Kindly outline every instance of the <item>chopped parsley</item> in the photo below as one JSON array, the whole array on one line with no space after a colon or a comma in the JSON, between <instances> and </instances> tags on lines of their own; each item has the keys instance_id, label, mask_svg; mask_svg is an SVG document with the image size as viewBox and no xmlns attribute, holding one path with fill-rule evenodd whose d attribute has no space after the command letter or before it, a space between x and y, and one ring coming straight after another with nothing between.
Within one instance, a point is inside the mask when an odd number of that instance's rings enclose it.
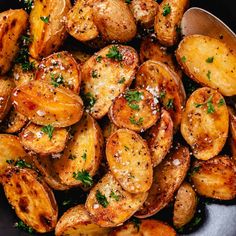
<instances>
[{"instance_id":1,"label":"chopped parsley","mask_svg":"<svg viewBox=\"0 0 236 236\"><path fill-rule=\"evenodd\" d=\"M103 195L98 189L96 192L95 198L96 197L97 202L104 208L106 208L109 204L105 195Z\"/></svg>"},{"instance_id":2,"label":"chopped parsley","mask_svg":"<svg viewBox=\"0 0 236 236\"><path fill-rule=\"evenodd\" d=\"M169 4L166 4L165 6L164 4L163 11L162 15L165 16L166 16L171 13L171 8Z\"/></svg>"},{"instance_id":3,"label":"chopped parsley","mask_svg":"<svg viewBox=\"0 0 236 236\"><path fill-rule=\"evenodd\" d=\"M109 50L108 54L106 54L106 57L109 58L114 59L118 61L122 61L123 60L123 56L119 51L118 47L116 46L112 46Z\"/></svg>"},{"instance_id":4,"label":"chopped parsley","mask_svg":"<svg viewBox=\"0 0 236 236\"><path fill-rule=\"evenodd\" d=\"M207 100L206 102L199 104L200 103L195 103L195 106L196 108L201 107L204 105L207 105L207 113L210 114L215 112L215 109L212 103L212 101L213 95L211 95Z\"/></svg>"},{"instance_id":5,"label":"chopped parsley","mask_svg":"<svg viewBox=\"0 0 236 236\"><path fill-rule=\"evenodd\" d=\"M129 119L132 124L139 126L143 124L144 119L141 117L140 116L139 120L135 120L135 117L133 116L131 117L129 118L131 119Z\"/></svg>"},{"instance_id":6,"label":"chopped parsley","mask_svg":"<svg viewBox=\"0 0 236 236\"><path fill-rule=\"evenodd\" d=\"M123 84L125 81L125 77L122 77L118 82L119 84Z\"/></svg>"},{"instance_id":7,"label":"chopped parsley","mask_svg":"<svg viewBox=\"0 0 236 236\"><path fill-rule=\"evenodd\" d=\"M137 230L137 232L139 232L141 221L140 219L134 217L134 218L131 219L131 221L134 225L134 228L138 229Z\"/></svg>"},{"instance_id":8,"label":"chopped parsley","mask_svg":"<svg viewBox=\"0 0 236 236\"><path fill-rule=\"evenodd\" d=\"M84 152L82 156L81 156L83 160L86 160L87 156L86 152Z\"/></svg>"},{"instance_id":9,"label":"chopped parsley","mask_svg":"<svg viewBox=\"0 0 236 236\"><path fill-rule=\"evenodd\" d=\"M86 108L91 109L94 105L96 102L96 100L94 96L90 93L85 93L87 94L82 94L81 96L83 100L84 104Z\"/></svg>"},{"instance_id":10,"label":"chopped parsley","mask_svg":"<svg viewBox=\"0 0 236 236\"><path fill-rule=\"evenodd\" d=\"M78 171L77 173L73 172L73 178L77 180L82 182L82 184L86 187L91 187L93 184L93 180L89 173L85 170L81 170L83 171Z\"/></svg>"},{"instance_id":11,"label":"chopped parsley","mask_svg":"<svg viewBox=\"0 0 236 236\"><path fill-rule=\"evenodd\" d=\"M72 204L72 200L64 200L62 203L63 206L67 206Z\"/></svg>"},{"instance_id":12,"label":"chopped parsley","mask_svg":"<svg viewBox=\"0 0 236 236\"><path fill-rule=\"evenodd\" d=\"M96 61L100 63L102 59L102 56L97 56L96 59Z\"/></svg>"},{"instance_id":13,"label":"chopped parsley","mask_svg":"<svg viewBox=\"0 0 236 236\"><path fill-rule=\"evenodd\" d=\"M62 75L61 74L55 77L55 74L51 73L51 84L55 87L59 87L59 85L64 84L64 79Z\"/></svg>"},{"instance_id":14,"label":"chopped parsley","mask_svg":"<svg viewBox=\"0 0 236 236\"><path fill-rule=\"evenodd\" d=\"M7 162L5 163L12 164L14 163L14 160L10 159L5 161Z\"/></svg>"},{"instance_id":15,"label":"chopped parsley","mask_svg":"<svg viewBox=\"0 0 236 236\"><path fill-rule=\"evenodd\" d=\"M119 201L120 197L121 196L117 195L114 191L111 191L110 197L114 199L115 201Z\"/></svg>"},{"instance_id":16,"label":"chopped parsley","mask_svg":"<svg viewBox=\"0 0 236 236\"><path fill-rule=\"evenodd\" d=\"M92 73L92 77L94 78L98 78L98 74L96 70L93 70Z\"/></svg>"},{"instance_id":17,"label":"chopped parsley","mask_svg":"<svg viewBox=\"0 0 236 236\"><path fill-rule=\"evenodd\" d=\"M29 233L32 234L34 231L32 227L30 227L24 223L24 222L20 220L21 221L16 222L14 225L15 227L19 229Z\"/></svg>"},{"instance_id":18,"label":"chopped parsley","mask_svg":"<svg viewBox=\"0 0 236 236\"><path fill-rule=\"evenodd\" d=\"M32 11L33 4L33 0L25 0L23 1L24 7L24 9L28 12L26 13L30 13L31 9Z\"/></svg>"},{"instance_id":19,"label":"chopped parsley","mask_svg":"<svg viewBox=\"0 0 236 236\"><path fill-rule=\"evenodd\" d=\"M220 107L225 104L225 102L223 98L221 98L218 103L218 107Z\"/></svg>"},{"instance_id":20,"label":"chopped parsley","mask_svg":"<svg viewBox=\"0 0 236 236\"><path fill-rule=\"evenodd\" d=\"M173 103L174 101L173 97L172 99L169 99L166 105L166 108L171 109L173 109L174 105Z\"/></svg>"},{"instance_id":21,"label":"chopped parsley","mask_svg":"<svg viewBox=\"0 0 236 236\"><path fill-rule=\"evenodd\" d=\"M132 0L125 0L125 3L130 4Z\"/></svg>"},{"instance_id":22,"label":"chopped parsley","mask_svg":"<svg viewBox=\"0 0 236 236\"><path fill-rule=\"evenodd\" d=\"M181 59L182 62L186 62L187 60L187 59L184 55Z\"/></svg>"},{"instance_id":23,"label":"chopped parsley","mask_svg":"<svg viewBox=\"0 0 236 236\"><path fill-rule=\"evenodd\" d=\"M207 75L208 80L211 80L211 71L208 70Z\"/></svg>"},{"instance_id":24,"label":"chopped parsley","mask_svg":"<svg viewBox=\"0 0 236 236\"><path fill-rule=\"evenodd\" d=\"M166 92L162 91L161 91L159 96L160 96L161 99L164 99L166 94Z\"/></svg>"},{"instance_id":25,"label":"chopped parsley","mask_svg":"<svg viewBox=\"0 0 236 236\"><path fill-rule=\"evenodd\" d=\"M32 165L28 163L23 160L17 160L14 165L19 168L32 168Z\"/></svg>"},{"instance_id":26,"label":"chopped parsley","mask_svg":"<svg viewBox=\"0 0 236 236\"><path fill-rule=\"evenodd\" d=\"M199 171L201 167L199 166L195 166L190 174L191 176L198 172L199 172Z\"/></svg>"},{"instance_id":27,"label":"chopped parsley","mask_svg":"<svg viewBox=\"0 0 236 236\"><path fill-rule=\"evenodd\" d=\"M138 91L127 91L124 96L125 98L128 102L129 107L134 110L138 110L140 109L138 104L135 104L135 102L139 102L141 101L143 97L143 93L141 93Z\"/></svg>"},{"instance_id":28,"label":"chopped parsley","mask_svg":"<svg viewBox=\"0 0 236 236\"><path fill-rule=\"evenodd\" d=\"M51 125L47 125L47 126L42 127L42 129L41 129L44 133L48 135L49 139L51 140L53 135L54 129L55 128Z\"/></svg>"},{"instance_id":29,"label":"chopped parsley","mask_svg":"<svg viewBox=\"0 0 236 236\"><path fill-rule=\"evenodd\" d=\"M41 16L40 18L44 23L48 24L49 23L50 15L48 16L44 17L46 16Z\"/></svg>"},{"instance_id":30,"label":"chopped parsley","mask_svg":"<svg viewBox=\"0 0 236 236\"><path fill-rule=\"evenodd\" d=\"M125 151L128 151L129 149L129 147L125 146L124 145Z\"/></svg>"},{"instance_id":31,"label":"chopped parsley","mask_svg":"<svg viewBox=\"0 0 236 236\"><path fill-rule=\"evenodd\" d=\"M214 59L214 57L208 57L206 60L207 63L213 63Z\"/></svg>"}]
</instances>

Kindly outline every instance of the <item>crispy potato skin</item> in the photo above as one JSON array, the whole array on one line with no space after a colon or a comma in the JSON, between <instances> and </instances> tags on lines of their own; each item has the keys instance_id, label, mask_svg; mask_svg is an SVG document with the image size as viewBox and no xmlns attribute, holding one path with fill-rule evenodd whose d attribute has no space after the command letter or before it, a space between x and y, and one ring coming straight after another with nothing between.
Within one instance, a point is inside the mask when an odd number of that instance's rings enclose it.
<instances>
[{"instance_id":1,"label":"crispy potato skin","mask_svg":"<svg viewBox=\"0 0 236 236\"><path fill-rule=\"evenodd\" d=\"M30 33L33 38L33 40L29 48L30 55L36 59L44 57L49 55L53 52L57 50L62 44L66 36L66 29L64 20L63 20L66 15L71 7L71 4L69 0L56 0L58 1L50 0L34 0L34 7L30 14ZM46 17L46 21L41 19L45 19Z\"/></svg>"},{"instance_id":2,"label":"crispy potato skin","mask_svg":"<svg viewBox=\"0 0 236 236\"><path fill-rule=\"evenodd\" d=\"M225 96L231 96L236 95L236 71L235 67L236 61L236 57L232 53L228 47L222 42L216 39L201 35L192 35L184 38L180 43L176 52L176 56L177 60L181 67L184 71L189 77L202 85L217 89ZM208 63L206 59L213 57L212 63ZM182 59L185 57L185 60Z\"/></svg>"},{"instance_id":3,"label":"crispy potato skin","mask_svg":"<svg viewBox=\"0 0 236 236\"><path fill-rule=\"evenodd\" d=\"M41 125L51 125L55 127L66 127L71 125L79 121L82 116L83 112L83 103L79 96L78 96L69 90L65 88L56 88L44 81L35 80L27 84L24 84L15 88L12 95L12 99L14 106L16 110L24 115L30 120L34 123Z\"/></svg>"},{"instance_id":4,"label":"crispy potato skin","mask_svg":"<svg viewBox=\"0 0 236 236\"><path fill-rule=\"evenodd\" d=\"M26 29L27 25L28 18L28 14L22 9L18 9L16 10L11 10L5 11L0 13L0 74L5 74L9 70L16 55L19 49L18 45L18 41L20 37Z\"/></svg>"},{"instance_id":5,"label":"crispy potato skin","mask_svg":"<svg viewBox=\"0 0 236 236\"><path fill-rule=\"evenodd\" d=\"M16 85L17 86L27 83L28 83L32 80L34 80L35 74L35 72L33 71L23 71L22 66L19 64L15 64L13 68L13 74L14 82Z\"/></svg>"},{"instance_id":6,"label":"crispy potato skin","mask_svg":"<svg viewBox=\"0 0 236 236\"><path fill-rule=\"evenodd\" d=\"M185 10L189 4L189 0L163 0L159 7L159 9L155 18L155 20L154 27L157 38L162 45L168 46L172 46L176 44L178 40L178 30L177 30L180 25L181 20ZM165 9L168 5L170 8L170 13L164 16Z\"/></svg>"},{"instance_id":7,"label":"crispy potato skin","mask_svg":"<svg viewBox=\"0 0 236 236\"><path fill-rule=\"evenodd\" d=\"M236 198L236 167L234 162L227 156L218 156L206 161L197 161L194 163L193 170L197 168L197 171L192 172L191 179L193 184L198 194L208 197L216 199L225 200L230 200Z\"/></svg>"},{"instance_id":8,"label":"crispy potato skin","mask_svg":"<svg viewBox=\"0 0 236 236\"><path fill-rule=\"evenodd\" d=\"M174 194L179 187L183 181L187 173L190 163L190 157L188 148L180 146L166 157L158 166L154 168L153 183L151 188L147 199L141 209L137 212L135 216L139 218L145 218L154 215L162 209L171 201L174 196Z\"/></svg>"},{"instance_id":9,"label":"crispy potato skin","mask_svg":"<svg viewBox=\"0 0 236 236\"><path fill-rule=\"evenodd\" d=\"M221 151L225 144L228 134L229 119L228 114L227 106L226 106L222 95L217 91L207 87L203 87L195 91L189 98L187 102L185 110L183 114L181 125L181 133L185 140L191 147L193 151L194 156L198 159L207 160L217 155ZM213 107L209 112L209 102ZM219 102L223 101L222 104Z\"/></svg>"},{"instance_id":10,"label":"crispy potato skin","mask_svg":"<svg viewBox=\"0 0 236 236\"><path fill-rule=\"evenodd\" d=\"M229 145L230 143L231 152L233 159L235 162L236 164L236 115L234 110L232 109L234 108L228 107L229 115L230 130Z\"/></svg>"},{"instance_id":11,"label":"crispy potato skin","mask_svg":"<svg viewBox=\"0 0 236 236\"><path fill-rule=\"evenodd\" d=\"M124 190L109 171L98 183L90 192L87 198L85 205L86 208L90 214L94 222L102 227L113 227L118 225L124 222L128 219L141 207L147 196L147 193L132 194ZM99 204L96 198L97 190L107 198L108 204L106 208ZM111 197L112 191L119 197L119 201L118 201Z\"/></svg>"},{"instance_id":12,"label":"crispy potato skin","mask_svg":"<svg viewBox=\"0 0 236 236\"><path fill-rule=\"evenodd\" d=\"M195 192L190 184L186 182L184 182L180 187L177 193L176 198L174 205L173 223L176 228L180 228L190 222L192 218L193 218L196 211L197 203L197 196Z\"/></svg>"}]
</instances>

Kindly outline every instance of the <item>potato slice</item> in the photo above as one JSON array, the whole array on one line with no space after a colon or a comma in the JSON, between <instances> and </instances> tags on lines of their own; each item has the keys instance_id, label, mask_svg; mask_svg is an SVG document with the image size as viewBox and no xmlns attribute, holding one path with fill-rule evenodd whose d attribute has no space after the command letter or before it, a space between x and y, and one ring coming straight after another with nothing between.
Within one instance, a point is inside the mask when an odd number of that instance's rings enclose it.
<instances>
[{"instance_id":1,"label":"potato slice","mask_svg":"<svg viewBox=\"0 0 236 236\"><path fill-rule=\"evenodd\" d=\"M128 219L141 207L147 196L147 193L132 194L122 189L122 188L110 172L109 171L98 183L90 192L87 199L85 204L86 208L90 214L94 222L102 227L113 227L118 225L124 222Z\"/></svg>"},{"instance_id":2,"label":"potato slice","mask_svg":"<svg viewBox=\"0 0 236 236\"><path fill-rule=\"evenodd\" d=\"M26 29L27 25L28 16L26 12L22 9L19 9L15 10L11 10L5 11L0 13L0 74L4 74L10 70L13 61L19 49L18 43L17 43L20 37Z\"/></svg>"},{"instance_id":3,"label":"potato slice","mask_svg":"<svg viewBox=\"0 0 236 236\"><path fill-rule=\"evenodd\" d=\"M161 115L160 122L155 125L149 130L148 129L146 139L150 150L152 161L152 163L154 167L161 163L161 162L165 157L171 148L173 136L173 123L171 118L168 112L163 109Z\"/></svg>"},{"instance_id":4,"label":"potato slice","mask_svg":"<svg viewBox=\"0 0 236 236\"><path fill-rule=\"evenodd\" d=\"M180 228L189 223L194 216L196 211L197 205L197 196L195 192L190 184L186 182L184 182L180 187L177 193L176 198L174 205L173 222L173 223L176 228Z\"/></svg>"},{"instance_id":5,"label":"potato slice","mask_svg":"<svg viewBox=\"0 0 236 236\"><path fill-rule=\"evenodd\" d=\"M223 148L227 138L228 132L229 120L227 107L225 103L224 99L220 93L210 88L205 87L197 90L190 96L187 102L185 110L183 116L181 124L181 131L182 135L186 141L191 147L193 151L194 156L198 159L207 160L217 155Z\"/></svg>"},{"instance_id":6,"label":"potato slice","mask_svg":"<svg viewBox=\"0 0 236 236\"><path fill-rule=\"evenodd\" d=\"M36 72L36 79L39 79L44 80L55 87L60 87L62 86L67 88L76 93L78 93L80 89L81 77L81 71L79 66L75 60L68 52L64 51L62 52L58 52L53 54L42 60Z\"/></svg>"},{"instance_id":7,"label":"potato slice","mask_svg":"<svg viewBox=\"0 0 236 236\"><path fill-rule=\"evenodd\" d=\"M151 216L155 214L165 207L171 201L174 196L174 194L178 189L183 181L187 173L190 163L190 157L188 148L180 146L166 157L158 166L154 168L154 172L153 181L148 197L141 209L136 213L136 217L141 218L145 218Z\"/></svg>"},{"instance_id":8,"label":"potato slice","mask_svg":"<svg viewBox=\"0 0 236 236\"><path fill-rule=\"evenodd\" d=\"M118 96L113 102L112 106L110 107L109 116L113 123L117 126L121 128L127 128L138 132L142 132L152 126L156 123L160 116L160 110L159 101L151 93L146 90L142 89L135 90L127 90L123 93Z\"/></svg>"},{"instance_id":9,"label":"potato slice","mask_svg":"<svg viewBox=\"0 0 236 236\"><path fill-rule=\"evenodd\" d=\"M89 214L86 210L84 206L85 205L78 205L75 207L71 208L65 212L59 220L56 226L55 233L56 236L61 236L65 235L72 236L80 235L95 236L104 236L108 235L109 229L110 228L103 228L99 226L94 223L93 222Z\"/></svg>"},{"instance_id":10,"label":"potato slice","mask_svg":"<svg viewBox=\"0 0 236 236\"><path fill-rule=\"evenodd\" d=\"M196 161L193 167L193 171L191 175L191 179L198 194L208 197L216 199L225 200L230 200L236 198L236 167L234 162L227 156L218 156L206 161Z\"/></svg>"},{"instance_id":11,"label":"potato slice","mask_svg":"<svg viewBox=\"0 0 236 236\"><path fill-rule=\"evenodd\" d=\"M57 204L53 193L49 187L40 179L35 171L28 169L11 168L3 177L3 185L4 191L9 202L15 210L18 217L26 224L34 229L39 233L43 233L51 231L55 228L57 220L58 213Z\"/></svg>"},{"instance_id":12,"label":"potato slice","mask_svg":"<svg viewBox=\"0 0 236 236\"><path fill-rule=\"evenodd\" d=\"M127 191L131 193L136 193L145 192L149 190L151 186L152 182L153 173L151 161L151 157L146 142L137 134L133 131L126 129L120 129L113 133L109 138L106 145L106 155L108 163L112 172L114 176L123 188Z\"/></svg>"},{"instance_id":13,"label":"potato slice","mask_svg":"<svg viewBox=\"0 0 236 236\"><path fill-rule=\"evenodd\" d=\"M192 35L184 38L179 45L177 50L176 55L178 62L181 66L185 73L192 79L201 84L212 88L217 89L225 96L231 96L236 95L236 68L235 70L236 59L235 54L234 56L226 44L216 39L201 35Z\"/></svg>"},{"instance_id":14,"label":"potato slice","mask_svg":"<svg viewBox=\"0 0 236 236\"><path fill-rule=\"evenodd\" d=\"M92 181L91 177L95 175L100 163L102 156L103 152L103 138L101 130L96 121L92 117L87 114L85 114L81 121L75 126L75 133L72 139L71 139L63 153L62 158L55 160L54 165L55 170L58 174L60 178L62 183L69 186L77 186L82 184L90 186L92 185ZM90 180L87 184L86 179L87 174Z\"/></svg>"},{"instance_id":15,"label":"potato slice","mask_svg":"<svg viewBox=\"0 0 236 236\"><path fill-rule=\"evenodd\" d=\"M30 55L36 59L47 56L58 49L62 44L66 36L65 18L71 6L70 0L56 0L58 1L50 0L34 0L34 6L30 14L30 33L32 36L32 42L29 48Z\"/></svg>"},{"instance_id":16,"label":"potato slice","mask_svg":"<svg viewBox=\"0 0 236 236\"><path fill-rule=\"evenodd\" d=\"M155 19L154 27L157 38L161 44L165 45L166 46L172 46L176 44L178 39L178 28L179 30L181 20L185 10L186 10L189 2L189 0L163 0L160 6Z\"/></svg>"},{"instance_id":17,"label":"potato slice","mask_svg":"<svg viewBox=\"0 0 236 236\"><path fill-rule=\"evenodd\" d=\"M111 45L104 48L87 60L82 67L82 91L85 103L90 113L94 118L99 119L106 115L109 109L112 104L113 99L117 97L121 93L129 86L134 78L138 64L138 56L135 50L129 46L115 45Z\"/></svg>"},{"instance_id":18,"label":"potato slice","mask_svg":"<svg viewBox=\"0 0 236 236\"><path fill-rule=\"evenodd\" d=\"M79 96L78 96L69 90L64 88L56 88L44 81L35 80L37 81L31 81L30 83L19 86L13 91L12 100L16 110L27 117L31 121L39 125L50 125L54 127L64 127L69 126L79 121L83 113L83 103Z\"/></svg>"}]
</instances>

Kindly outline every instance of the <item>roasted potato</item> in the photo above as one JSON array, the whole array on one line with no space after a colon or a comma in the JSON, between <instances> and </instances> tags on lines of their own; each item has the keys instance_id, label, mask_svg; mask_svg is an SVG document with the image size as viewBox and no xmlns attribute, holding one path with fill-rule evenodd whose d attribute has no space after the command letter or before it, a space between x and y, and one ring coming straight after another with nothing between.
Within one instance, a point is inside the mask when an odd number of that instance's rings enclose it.
<instances>
[{"instance_id":1,"label":"roasted potato","mask_svg":"<svg viewBox=\"0 0 236 236\"><path fill-rule=\"evenodd\" d=\"M133 130L137 132L142 132L147 129L154 125L160 117L160 107L158 99L153 96L153 94L144 89L138 89L136 90L127 90L123 93L121 93L118 97L114 99L109 111L109 116L113 123L117 126L121 128L127 128Z\"/></svg>"},{"instance_id":2,"label":"roasted potato","mask_svg":"<svg viewBox=\"0 0 236 236\"><path fill-rule=\"evenodd\" d=\"M92 53L80 50L81 49L70 49L69 51L77 62L77 63L82 65L83 64L92 56Z\"/></svg>"},{"instance_id":3,"label":"roasted potato","mask_svg":"<svg viewBox=\"0 0 236 236\"><path fill-rule=\"evenodd\" d=\"M234 162L227 156L218 156L206 161L196 161L192 169L191 179L195 189L196 189L197 193L203 196L223 200L230 200L236 198L236 167Z\"/></svg>"},{"instance_id":4,"label":"roasted potato","mask_svg":"<svg viewBox=\"0 0 236 236\"><path fill-rule=\"evenodd\" d=\"M236 162L236 112L232 109L234 108L228 107L229 115L229 121L230 127L229 125L230 130L229 145L230 143L231 153L234 161Z\"/></svg>"},{"instance_id":5,"label":"roasted potato","mask_svg":"<svg viewBox=\"0 0 236 236\"><path fill-rule=\"evenodd\" d=\"M11 10L5 11L0 13L0 74L4 74L9 71L10 68L14 59L17 54L18 50L19 50L18 41L20 37L26 29L27 25L28 16L26 12L22 9L18 9L16 10Z\"/></svg>"},{"instance_id":6,"label":"roasted potato","mask_svg":"<svg viewBox=\"0 0 236 236\"><path fill-rule=\"evenodd\" d=\"M112 104L113 99L117 97L121 93L129 86L134 78L138 64L138 56L135 50L129 46L115 45L111 45L104 48L94 55L82 65L82 93L84 100L86 106L87 104L87 109L94 118L99 119L106 115L109 109Z\"/></svg>"},{"instance_id":7,"label":"roasted potato","mask_svg":"<svg viewBox=\"0 0 236 236\"><path fill-rule=\"evenodd\" d=\"M19 112L24 115L30 120L35 123L39 125L43 125L47 126L50 125L54 127L64 127L69 126L79 121L83 113L83 103L79 96L78 96L69 90L65 88L56 88L44 81L40 80L36 80L26 84L24 84L15 88L12 95L12 99L15 109Z\"/></svg>"},{"instance_id":8,"label":"roasted potato","mask_svg":"<svg viewBox=\"0 0 236 236\"><path fill-rule=\"evenodd\" d=\"M123 190L123 189L110 172L109 171L98 183L90 192L87 198L85 206L91 216L93 221L98 225L102 227L112 227L117 226L122 223L128 219L141 207L147 196L147 193L132 194Z\"/></svg>"},{"instance_id":9,"label":"roasted potato","mask_svg":"<svg viewBox=\"0 0 236 236\"><path fill-rule=\"evenodd\" d=\"M155 20L154 27L157 38L162 45L168 46L172 46L176 44L178 39L178 32L180 27L180 23L185 10L186 10L187 6L188 6L189 0L163 0L159 7L159 9L155 18Z\"/></svg>"},{"instance_id":10,"label":"roasted potato","mask_svg":"<svg viewBox=\"0 0 236 236\"><path fill-rule=\"evenodd\" d=\"M153 181L149 194L147 199L141 208L136 214L136 217L141 218L145 218L151 216L155 214L165 207L173 198L175 193L178 189L183 181L187 173L190 163L190 156L188 148L180 146L166 157L158 166L154 168Z\"/></svg>"},{"instance_id":11,"label":"roasted potato","mask_svg":"<svg viewBox=\"0 0 236 236\"><path fill-rule=\"evenodd\" d=\"M107 141L111 134L112 134L119 129L118 127L107 118L106 122L103 128L103 136L105 140L106 141Z\"/></svg>"},{"instance_id":12,"label":"roasted potato","mask_svg":"<svg viewBox=\"0 0 236 236\"><path fill-rule=\"evenodd\" d=\"M197 197L195 192L190 184L186 182L184 182L180 187L177 193L174 205L173 222L173 223L176 228L180 228L189 223L194 216L196 211L197 205Z\"/></svg>"},{"instance_id":13,"label":"roasted potato","mask_svg":"<svg viewBox=\"0 0 236 236\"><path fill-rule=\"evenodd\" d=\"M227 107L223 97L220 93L213 89L206 87L202 87L204 88L197 89L188 99L181 123L181 133L185 140L191 147L193 151L193 155L198 159L207 160L217 155L221 151L225 144L227 138L228 132L229 120Z\"/></svg>"},{"instance_id":14,"label":"roasted potato","mask_svg":"<svg viewBox=\"0 0 236 236\"><path fill-rule=\"evenodd\" d=\"M236 95L236 70L235 66L236 62L236 57L232 53L228 47L228 46L219 40L207 36L199 35L192 35L184 38L179 45L176 53L176 57L181 67L188 76L192 79L201 84L212 88L217 89L225 96L231 96Z\"/></svg>"},{"instance_id":15,"label":"roasted potato","mask_svg":"<svg viewBox=\"0 0 236 236\"><path fill-rule=\"evenodd\" d=\"M58 1L50 0L34 0L34 6L30 14L30 33L32 37L32 42L29 48L30 55L36 59L47 56L58 49L62 44L66 36L65 18L71 7L71 4L69 0L56 0Z\"/></svg>"}]
</instances>

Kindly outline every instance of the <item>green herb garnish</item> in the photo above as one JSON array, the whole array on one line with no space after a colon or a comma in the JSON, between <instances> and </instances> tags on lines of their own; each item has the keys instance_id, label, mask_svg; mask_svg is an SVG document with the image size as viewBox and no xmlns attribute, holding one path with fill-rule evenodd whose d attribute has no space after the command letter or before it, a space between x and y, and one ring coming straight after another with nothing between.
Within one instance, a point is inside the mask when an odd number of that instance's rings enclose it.
<instances>
[{"instance_id":1,"label":"green herb garnish","mask_svg":"<svg viewBox=\"0 0 236 236\"><path fill-rule=\"evenodd\" d=\"M43 16L40 17L40 18L44 23L48 24L49 23L50 15L45 17Z\"/></svg>"},{"instance_id":2,"label":"green herb garnish","mask_svg":"<svg viewBox=\"0 0 236 236\"><path fill-rule=\"evenodd\" d=\"M84 104L86 108L91 109L94 105L96 102L96 100L94 96L90 93L85 93L87 94L82 94L81 96L83 100Z\"/></svg>"},{"instance_id":3,"label":"green herb garnish","mask_svg":"<svg viewBox=\"0 0 236 236\"><path fill-rule=\"evenodd\" d=\"M102 59L102 56L97 56L96 59L96 61L100 63Z\"/></svg>"},{"instance_id":4,"label":"green herb garnish","mask_svg":"<svg viewBox=\"0 0 236 236\"><path fill-rule=\"evenodd\" d=\"M56 77L55 78L55 74L51 73L51 84L55 87L59 87L59 85L64 84L64 79L62 75L61 74Z\"/></svg>"},{"instance_id":5,"label":"green herb garnish","mask_svg":"<svg viewBox=\"0 0 236 236\"><path fill-rule=\"evenodd\" d=\"M125 3L130 4L132 0L125 0Z\"/></svg>"},{"instance_id":6,"label":"green herb garnish","mask_svg":"<svg viewBox=\"0 0 236 236\"><path fill-rule=\"evenodd\" d=\"M119 84L123 84L125 81L125 77L122 77L118 82Z\"/></svg>"},{"instance_id":7,"label":"green herb garnish","mask_svg":"<svg viewBox=\"0 0 236 236\"><path fill-rule=\"evenodd\" d=\"M117 46L112 46L109 50L108 54L106 54L106 57L109 58L114 59L118 61L122 61L123 60L123 56L119 51Z\"/></svg>"},{"instance_id":8,"label":"green herb garnish","mask_svg":"<svg viewBox=\"0 0 236 236\"><path fill-rule=\"evenodd\" d=\"M31 170L32 166L32 165L28 163L23 160L17 160L14 165L19 168L30 168Z\"/></svg>"},{"instance_id":9,"label":"green herb garnish","mask_svg":"<svg viewBox=\"0 0 236 236\"><path fill-rule=\"evenodd\" d=\"M171 13L171 8L169 4L166 4L165 6L164 4L163 11L162 15L165 16L166 16Z\"/></svg>"},{"instance_id":10,"label":"green herb garnish","mask_svg":"<svg viewBox=\"0 0 236 236\"><path fill-rule=\"evenodd\" d=\"M166 105L166 108L171 109L173 109L174 105L173 103L174 101L173 97L172 99L169 99Z\"/></svg>"},{"instance_id":11,"label":"green herb garnish","mask_svg":"<svg viewBox=\"0 0 236 236\"><path fill-rule=\"evenodd\" d=\"M206 62L209 63L213 63L214 59L214 57L210 57L206 59Z\"/></svg>"},{"instance_id":12,"label":"green herb garnish","mask_svg":"<svg viewBox=\"0 0 236 236\"><path fill-rule=\"evenodd\" d=\"M187 59L184 55L181 59L182 62L186 62L187 60Z\"/></svg>"},{"instance_id":13,"label":"green herb garnish","mask_svg":"<svg viewBox=\"0 0 236 236\"><path fill-rule=\"evenodd\" d=\"M208 80L211 80L211 71L208 70L207 75Z\"/></svg>"},{"instance_id":14,"label":"green herb garnish","mask_svg":"<svg viewBox=\"0 0 236 236\"><path fill-rule=\"evenodd\" d=\"M26 13L30 13L30 12L32 9L33 4L33 0L25 0L23 1L24 7L24 9L28 12Z\"/></svg>"},{"instance_id":15,"label":"green herb garnish","mask_svg":"<svg viewBox=\"0 0 236 236\"><path fill-rule=\"evenodd\" d=\"M138 229L137 230L137 232L139 232L141 221L140 219L134 217L134 218L131 219L131 221L134 225L134 228Z\"/></svg>"},{"instance_id":16,"label":"green herb garnish","mask_svg":"<svg viewBox=\"0 0 236 236\"><path fill-rule=\"evenodd\" d=\"M222 98L221 98L218 103L218 107L220 107L225 104L225 100Z\"/></svg>"},{"instance_id":17,"label":"green herb garnish","mask_svg":"<svg viewBox=\"0 0 236 236\"><path fill-rule=\"evenodd\" d=\"M109 204L105 195L104 195L98 190L97 189L96 194L95 196L99 204L104 208L106 208Z\"/></svg>"},{"instance_id":18,"label":"green herb garnish","mask_svg":"<svg viewBox=\"0 0 236 236\"><path fill-rule=\"evenodd\" d=\"M30 227L24 223L24 222L20 220L21 221L16 222L14 225L15 227L19 229L29 233L32 234L34 231L32 227Z\"/></svg>"},{"instance_id":19,"label":"green herb garnish","mask_svg":"<svg viewBox=\"0 0 236 236\"><path fill-rule=\"evenodd\" d=\"M110 197L114 199L115 201L119 201L120 197L121 196L117 195L114 191L111 191Z\"/></svg>"},{"instance_id":20,"label":"green herb garnish","mask_svg":"<svg viewBox=\"0 0 236 236\"><path fill-rule=\"evenodd\" d=\"M48 135L49 139L51 140L53 135L54 129L54 127L50 125L46 125L48 126L41 127L43 128L41 129L44 133Z\"/></svg>"},{"instance_id":21,"label":"green herb garnish","mask_svg":"<svg viewBox=\"0 0 236 236\"><path fill-rule=\"evenodd\" d=\"M93 184L93 180L89 173L85 170L81 170L83 171L78 171L77 173L73 172L73 178L77 180L82 182L82 184L86 187L91 187Z\"/></svg>"},{"instance_id":22,"label":"green herb garnish","mask_svg":"<svg viewBox=\"0 0 236 236\"><path fill-rule=\"evenodd\" d=\"M202 103L201 104L197 103L194 104L196 108L201 107L204 105L207 105L207 113L209 114L214 113L215 109L212 102L213 95L211 95L207 100L206 102Z\"/></svg>"},{"instance_id":23,"label":"green herb garnish","mask_svg":"<svg viewBox=\"0 0 236 236\"><path fill-rule=\"evenodd\" d=\"M82 156L81 155L82 159L86 160L87 156L87 155L85 151Z\"/></svg>"},{"instance_id":24,"label":"green herb garnish","mask_svg":"<svg viewBox=\"0 0 236 236\"><path fill-rule=\"evenodd\" d=\"M135 102L139 102L141 101L143 97L143 93L141 93L138 91L127 91L124 96L125 98L128 102L129 107L134 110L139 110L139 105L137 104L135 104Z\"/></svg>"},{"instance_id":25,"label":"green herb garnish","mask_svg":"<svg viewBox=\"0 0 236 236\"><path fill-rule=\"evenodd\" d=\"M93 70L92 73L92 77L94 78L98 78L98 74L96 70Z\"/></svg>"},{"instance_id":26,"label":"green herb garnish","mask_svg":"<svg viewBox=\"0 0 236 236\"><path fill-rule=\"evenodd\" d=\"M129 118L131 119L129 119L131 123L136 125L139 126L143 124L144 119L142 117L138 119L140 120L135 120L135 117L133 116L131 117Z\"/></svg>"},{"instance_id":27,"label":"green herb garnish","mask_svg":"<svg viewBox=\"0 0 236 236\"><path fill-rule=\"evenodd\" d=\"M7 162L5 163L12 164L14 163L14 160L10 159L5 161Z\"/></svg>"}]
</instances>

